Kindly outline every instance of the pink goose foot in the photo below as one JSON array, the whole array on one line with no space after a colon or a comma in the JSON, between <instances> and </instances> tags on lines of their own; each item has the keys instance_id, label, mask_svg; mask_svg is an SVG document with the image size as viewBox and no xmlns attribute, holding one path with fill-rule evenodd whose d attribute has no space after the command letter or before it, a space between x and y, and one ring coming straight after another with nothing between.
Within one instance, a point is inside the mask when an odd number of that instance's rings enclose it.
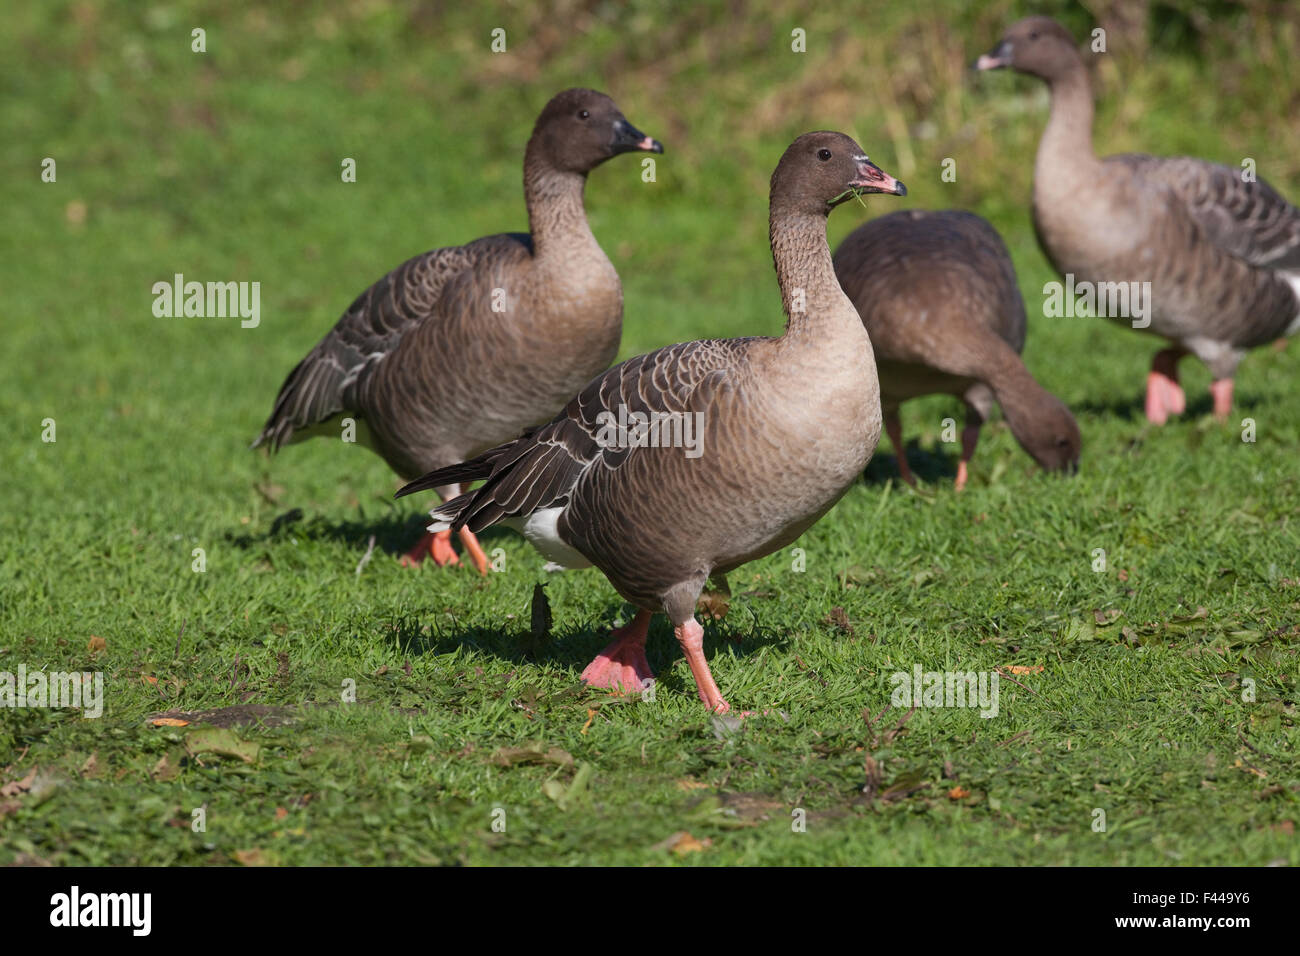
<instances>
[{"instance_id":1,"label":"pink goose foot","mask_svg":"<svg viewBox=\"0 0 1300 956\"><path fill-rule=\"evenodd\" d=\"M610 632L613 639L582 672L581 679L589 685L624 692L641 692L646 686L645 682L654 678L644 650L652 613L641 609L630 624Z\"/></svg>"},{"instance_id":2,"label":"pink goose foot","mask_svg":"<svg viewBox=\"0 0 1300 956\"><path fill-rule=\"evenodd\" d=\"M1177 362L1185 353L1177 349L1166 349L1157 353L1153 359L1151 371L1148 376L1145 409L1146 416L1154 424L1163 426L1171 415L1181 415L1185 409L1185 395L1178 381Z\"/></svg>"},{"instance_id":3,"label":"pink goose foot","mask_svg":"<svg viewBox=\"0 0 1300 956\"><path fill-rule=\"evenodd\" d=\"M1213 411L1215 418L1221 422L1226 422L1231 414L1233 400L1234 380L1230 378L1211 381L1210 390L1213 401Z\"/></svg>"},{"instance_id":4,"label":"pink goose foot","mask_svg":"<svg viewBox=\"0 0 1300 956\"><path fill-rule=\"evenodd\" d=\"M432 559L437 566L459 565L459 558L452 547L450 540L450 530L435 533L425 532L417 542L399 559L402 567L417 567L427 559Z\"/></svg>"}]
</instances>

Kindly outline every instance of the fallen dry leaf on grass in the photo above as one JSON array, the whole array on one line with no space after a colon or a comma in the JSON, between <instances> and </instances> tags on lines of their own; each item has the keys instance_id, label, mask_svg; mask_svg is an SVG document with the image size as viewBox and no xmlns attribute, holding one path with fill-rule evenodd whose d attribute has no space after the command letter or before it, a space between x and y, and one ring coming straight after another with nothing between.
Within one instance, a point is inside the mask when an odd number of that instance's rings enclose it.
<instances>
[{"instance_id":1,"label":"fallen dry leaf on grass","mask_svg":"<svg viewBox=\"0 0 1300 956\"><path fill-rule=\"evenodd\" d=\"M236 758L250 764L256 762L260 748L256 742L242 740L230 730L219 728L203 728L188 732L185 742L185 748L192 757L198 758L200 754L213 754L219 756Z\"/></svg>"},{"instance_id":2,"label":"fallen dry leaf on grass","mask_svg":"<svg viewBox=\"0 0 1300 956\"><path fill-rule=\"evenodd\" d=\"M843 607L835 606L827 616L822 619L823 623L832 626L849 635L853 635L855 630Z\"/></svg>"},{"instance_id":3,"label":"fallen dry leaf on grass","mask_svg":"<svg viewBox=\"0 0 1300 956\"><path fill-rule=\"evenodd\" d=\"M0 787L0 797L13 797L30 790L37 776L38 768L34 767L24 778L6 784Z\"/></svg>"},{"instance_id":4,"label":"fallen dry leaf on grass","mask_svg":"<svg viewBox=\"0 0 1300 956\"><path fill-rule=\"evenodd\" d=\"M947 795L950 800L959 800L964 799L970 796L970 791L960 786L955 786L948 791Z\"/></svg>"},{"instance_id":5,"label":"fallen dry leaf on grass","mask_svg":"<svg viewBox=\"0 0 1300 956\"><path fill-rule=\"evenodd\" d=\"M91 634L87 647L88 651L93 654L107 650L107 641L103 638Z\"/></svg>"},{"instance_id":6,"label":"fallen dry leaf on grass","mask_svg":"<svg viewBox=\"0 0 1300 956\"><path fill-rule=\"evenodd\" d=\"M571 766L575 763L572 755L558 747L548 747L539 741L535 741L527 745L519 747L502 747L493 752L490 759L499 766L507 767L519 763L550 763L562 766Z\"/></svg>"},{"instance_id":7,"label":"fallen dry leaf on grass","mask_svg":"<svg viewBox=\"0 0 1300 956\"><path fill-rule=\"evenodd\" d=\"M725 591L709 588L702 592L697 601L697 610L701 616L717 620L725 618L729 610L731 596L729 591Z\"/></svg>"},{"instance_id":8,"label":"fallen dry leaf on grass","mask_svg":"<svg viewBox=\"0 0 1300 956\"><path fill-rule=\"evenodd\" d=\"M1031 666L1019 665L1008 665L1001 668L1012 675L1021 675L1041 673L1044 669L1044 665L1035 665Z\"/></svg>"},{"instance_id":9,"label":"fallen dry leaf on grass","mask_svg":"<svg viewBox=\"0 0 1300 956\"><path fill-rule=\"evenodd\" d=\"M168 754L164 754L153 766L150 772L151 778L157 782L170 782L180 775L180 768L177 762L170 759Z\"/></svg>"},{"instance_id":10,"label":"fallen dry leaf on grass","mask_svg":"<svg viewBox=\"0 0 1300 956\"><path fill-rule=\"evenodd\" d=\"M245 866L274 866L277 862L275 856L266 852L260 848L235 851L232 856L239 863Z\"/></svg>"},{"instance_id":11,"label":"fallen dry leaf on grass","mask_svg":"<svg viewBox=\"0 0 1300 956\"><path fill-rule=\"evenodd\" d=\"M159 718L151 721L152 725L160 727L164 726L175 727L189 726L189 721L176 718Z\"/></svg>"},{"instance_id":12,"label":"fallen dry leaf on grass","mask_svg":"<svg viewBox=\"0 0 1300 956\"><path fill-rule=\"evenodd\" d=\"M700 852L712 845L712 841L707 838L703 841L696 839L688 831L679 831L650 849L658 851L669 851L679 856L695 852Z\"/></svg>"}]
</instances>

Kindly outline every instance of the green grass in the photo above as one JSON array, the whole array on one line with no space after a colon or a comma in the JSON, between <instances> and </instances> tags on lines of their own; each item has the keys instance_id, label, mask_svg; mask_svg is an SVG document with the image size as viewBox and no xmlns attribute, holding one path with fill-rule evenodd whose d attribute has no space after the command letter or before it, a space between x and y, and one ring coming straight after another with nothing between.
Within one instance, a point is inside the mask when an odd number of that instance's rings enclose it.
<instances>
[{"instance_id":1,"label":"green grass","mask_svg":"<svg viewBox=\"0 0 1300 956\"><path fill-rule=\"evenodd\" d=\"M302 3L291 17L222 5L32 4L10 15L0 53L3 188L6 373L0 384L0 670L102 670L106 714L90 721L71 711L0 710L0 786L38 770L34 789L0 800L0 863L779 863L1174 864L1298 862L1296 683L1300 622L1297 351L1253 353L1238 376L1239 416L1256 420L1257 442L1207 418L1205 370L1185 365L1191 414L1159 430L1144 425L1138 399L1154 341L1085 320L1043 319L1041 285L1053 277L1027 225L1028 178L1046 104L1030 80L963 71L1025 5L797 5L784 12L717 0L675 15L652 3L462 12L454 5ZM519 154L535 114L551 91L580 82L611 91L632 121L667 144L654 186L624 157L593 173L589 217L626 285L625 356L683 338L778 332L783 322L766 243L766 179L785 144L806 128L845 128L911 190L907 200L871 199L871 215L903 208L969 207L993 220L1012 249L1031 316L1028 367L1077 412L1085 441L1082 472L1070 481L1038 475L999 420L985 429L967 492L951 491L955 447L939 440L956 401L926 398L903 409L921 492L899 487L887 444L860 484L802 540L804 572L788 549L736 572L730 614L706 625L706 654L732 704L769 713L730 733L705 715L668 627L655 621L649 657L661 679L654 702L623 702L578 686L578 673L629 610L595 570L550 577L518 537L490 530L483 544L504 550L504 573L399 569L395 555L422 526L421 500L392 501L393 476L367 451L322 440L268 460L247 450L285 374L366 284L417 251L523 225ZM1161 8L1148 35L1114 29L1100 82L1099 149L1192 153L1234 164L1248 155L1284 194L1300 199L1300 84L1286 54L1300 34L1295 13L1181 3ZM892 673L924 669L1042 668L1003 681L998 717L946 709L888 710ZM150 286L178 271L193 279L261 281L263 321L153 318ZM190 727L153 727L149 714L243 705L286 708L292 717L231 730L258 750L251 762L205 751ZM548 635L533 632L529 602L543 580L554 619ZM557 749L551 763L493 757L526 745ZM865 217L854 203L832 217L833 243ZM1077 7L1048 2L1081 37L1092 22ZM662 843L683 830L704 846L678 855ZM507 28L511 53L486 52L494 26ZM192 26L208 29L208 53L189 52ZM342 157L358 159L358 183L339 182ZM789 53L792 28L807 29L809 53ZM57 158L58 183L39 182L42 157ZM958 159L957 183L940 181L943 158ZM56 419L57 442L41 442L42 419Z\"/></svg>"}]
</instances>

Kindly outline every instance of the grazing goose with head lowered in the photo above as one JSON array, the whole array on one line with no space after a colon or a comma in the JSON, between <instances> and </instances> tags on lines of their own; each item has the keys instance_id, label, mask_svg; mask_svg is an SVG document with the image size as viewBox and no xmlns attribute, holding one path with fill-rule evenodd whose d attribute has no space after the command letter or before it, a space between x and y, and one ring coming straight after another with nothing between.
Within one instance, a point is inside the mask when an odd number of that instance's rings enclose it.
<instances>
[{"instance_id":1,"label":"grazing goose with head lowered","mask_svg":"<svg viewBox=\"0 0 1300 956\"><path fill-rule=\"evenodd\" d=\"M617 273L591 232L582 200L587 174L612 156L631 151L663 152L661 145L632 126L609 97L593 90L571 89L555 95L540 114L524 154L524 186L530 233L491 235L462 246L437 249L407 261L361 294L325 338L289 374L255 446L266 443L271 449L316 435L341 435L333 421L345 415L355 418L360 438L406 480L467 459L552 417L592 376L607 368L618 351L622 324L622 290ZM402 561L417 564L430 555L438 565L458 562L448 531L425 534ZM482 573L488 563L470 528L463 528L459 538ZM458 483L437 488L444 500L461 492Z\"/></svg>"},{"instance_id":2,"label":"grazing goose with head lowered","mask_svg":"<svg viewBox=\"0 0 1300 956\"><path fill-rule=\"evenodd\" d=\"M1077 466L1081 442L1078 426L1065 404L1039 385L1020 359L1026 336L1026 315L1010 256L995 229L977 215L959 211L902 211L872 220L852 232L837 249L833 261L841 286L858 309L869 334L877 358L884 427L895 448L902 478L913 485L901 431L898 405L909 399L938 392L962 397L968 408L955 487L963 489L981 428L996 398L1017 441L1046 470L1071 470Z\"/></svg>"},{"instance_id":3,"label":"grazing goose with head lowered","mask_svg":"<svg viewBox=\"0 0 1300 956\"><path fill-rule=\"evenodd\" d=\"M903 186L870 162L852 138L826 131L802 135L786 150L770 181L770 242L788 324L782 336L698 341L669 346L624 362L590 382L552 422L461 465L441 469L403 488L398 495L486 478L482 487L433 509L434 527L481 529L502 520L516 527L550 560L565 566L596 565L639 613L582 674L591 685L639 690L651 674L644 650L651 614L663 611L671 620L703 701L714 713L729 710L703 655L703 629L692 615L705 581L788 545L830 509L859 476L879 440L880 408L875 362L868 333L835 277L825 231L829 211L855 192L906 193Z\"/></svg>"},{"instance_id":4,"label":"grazing goose with head lowered","mask_svg":"<svg viewBox=\"0 0 1300 956\"><path fill-rule=\"evenodd\" d=\"M1177 361L1190 352L1211 369L1214 413L1222 420L1231 412L1234 371L1247 350L1300 330L1300 213L1263 180L1244 182L1240 170L1187 157L1163 158L1134 154L1097 159L1092 144L1093 101L1087 69L1070 33L1049 18L1033 17L1012 25L996 48L976 61L979 69L1009 68L1045 79L1051 90L1051 115L1038 149L1033 188L1033 216L1040 243L1057 270L1083 281L1097 283L1150 283L1149 312L1134 324L1173 343L1155 356L1147 387L1146 414L1157 425L1184 410L1185 399L1177 378Z\"/></svg>"}]
</instances>

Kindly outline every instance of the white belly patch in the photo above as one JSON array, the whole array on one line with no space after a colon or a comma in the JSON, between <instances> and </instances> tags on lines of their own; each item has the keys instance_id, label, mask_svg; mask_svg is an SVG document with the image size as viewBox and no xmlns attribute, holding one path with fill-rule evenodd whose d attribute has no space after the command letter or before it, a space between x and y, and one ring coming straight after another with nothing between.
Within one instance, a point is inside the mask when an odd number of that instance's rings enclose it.
<instances>
[{"instance_id":1,"label":"white belly patch","mask_svg":"<svg viewBox=\"0 0 1300 956\"><path fill-rule=\"evenodd\" d=\"M554 507L540 510L526 516L505 519L501 522L520 532L533 547L551 563L563 569L573 569L589 567L590 563L584 556L561 539L557 525L563 507Z\"/></svg>"}]
</instances>

